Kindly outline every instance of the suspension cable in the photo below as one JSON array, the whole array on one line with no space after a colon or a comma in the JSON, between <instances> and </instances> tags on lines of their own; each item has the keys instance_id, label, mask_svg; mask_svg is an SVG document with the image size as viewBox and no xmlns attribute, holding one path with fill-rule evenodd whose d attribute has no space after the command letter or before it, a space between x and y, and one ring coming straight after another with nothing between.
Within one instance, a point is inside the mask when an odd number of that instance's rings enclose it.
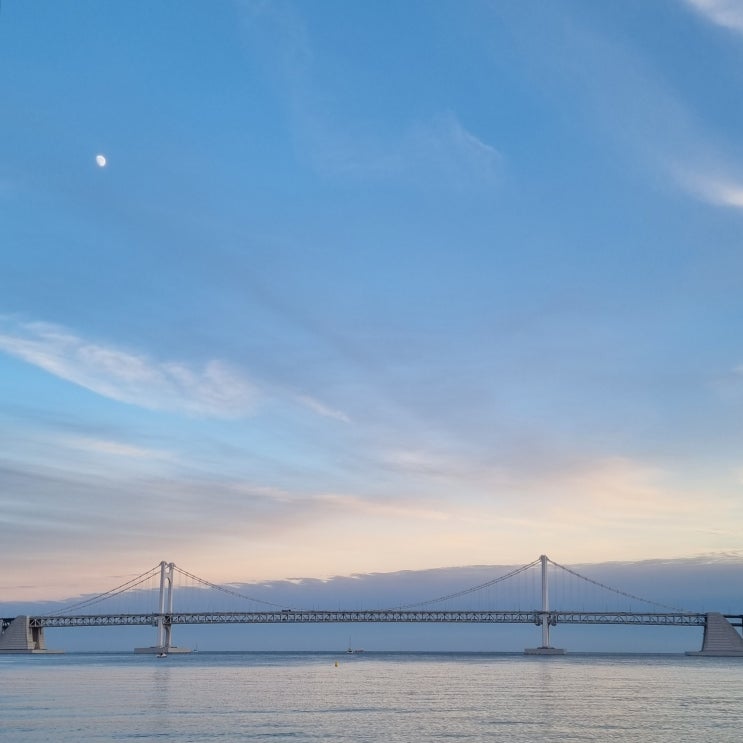
<instances>
[{"instance_id":1,"label":"suspension cable","mask_svg":"<svg viewBox=\"0 0 743 743\"><path fill-rule=\"evenodd\" d=\"M203 585L233 596L274 607L282 608L283 605L249 596L213 583L190 573L177 566L174 566L175 570L179 573Z\"/></svg>"},{"instance_id":2,"label":"suspension cable","mask_svg":"<svg viewBox=\"0 0 743 743\"><path fill-rule=\"evenodd\" d=\"M640 597L636 595L614 588L587 577L567 567L555 562L548 557L547 560L554 566L583 580L596 586L622 596L661 608L670 610L676 612L686 613L686 610L664 604Z\"/></svg>"},{"instance_id":3,"label":"suspension cable","mask_svg":"<svg viewBox=\"0 0 743 743\"><path fill-rule=\"evenodd\" d=\"M141 584L155 576L160 571L160 564L149 570L119 586L96 596L64 607L55 611L48 613L42 616L48 616L65 613L92 605L120 594Z\"/></svg>"},{"instance_id":4,"label":"suspension cable","mask_svg":"<svg viewBox=\"0 0 743 743\"><path fill-rule=\"evenodd\" d=\"M420 607L460 597L494 585L513 577L539 564L540 560L537 560L513 570L506 574L482 584L466 589L436 598L428 600L396 607L392 610L405 610L417 607Z\"/></svg>"}]
</instances>

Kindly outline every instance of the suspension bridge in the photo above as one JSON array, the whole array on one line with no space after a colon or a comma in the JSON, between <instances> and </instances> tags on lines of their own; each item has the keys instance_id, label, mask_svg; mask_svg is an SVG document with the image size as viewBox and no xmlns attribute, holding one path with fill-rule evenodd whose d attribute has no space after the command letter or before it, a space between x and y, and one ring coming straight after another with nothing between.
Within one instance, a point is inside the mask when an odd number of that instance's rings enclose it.
<instances>
[{"instance_id":1,"label":"suspension bridge","mask_svg":"<svg viewBox=\"0 0 743 743\"><path fill-rule=\"evenodd\" d=\"M708 656L743 656L743 638L736 628L743 627L743 615L684 611L605 584L558 563L543 555L531 563L512 569L488 581L441 596L389 608L369 609L312 609L291 607L246 595L232 587L215 584L164 561L150 570L108 591L78 601L46 614L9 617L0 619L0 653L47 653L44 630L48 628L144 626L155 627L156 643L134 651L162 655L190 651L172 644L173 628L180 625L245 624L400 623L499 624L532 624L541 630L541 644L525 650L526 654L559 655L566 651L551 644L551 630L562 624L699 627L703 632L701 649L686 654ZM231 600L251 603L250 610L203 608L187 611L175 609L176 577L189 583L176 592L194 604L203 604L204 596L218 594ZM629 603L630 609L585 610L577 608L575 585L592 587L593 591ZM143 610L99 610L122 600L140 604L149 602L152 606ZM508 600L519 608L496 608ZM522 592L527 584L526 596L516 594L515 585ZM83 613L97 606L99 613ZM525 600L530 608L522 608ZM573 608L553 608L560 605Z\"/></svg>"}]
</instances>

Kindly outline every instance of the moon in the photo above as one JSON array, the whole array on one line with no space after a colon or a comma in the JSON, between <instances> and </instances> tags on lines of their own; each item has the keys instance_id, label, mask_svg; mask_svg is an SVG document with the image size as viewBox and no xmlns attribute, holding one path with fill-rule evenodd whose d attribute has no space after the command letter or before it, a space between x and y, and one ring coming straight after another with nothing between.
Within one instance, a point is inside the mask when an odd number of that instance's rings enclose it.
<instances>
[{"instance_id":1,"label":"moon","mask_svg":"<svg viewBox=\"0 0 743 743\"><path fill-rule=\"evenodd\" d=\"M96 164L101 168L105 167L107 163L107 161L106 157L102 154L98 154L95 158Z\"/></svg>"}]
</instances>

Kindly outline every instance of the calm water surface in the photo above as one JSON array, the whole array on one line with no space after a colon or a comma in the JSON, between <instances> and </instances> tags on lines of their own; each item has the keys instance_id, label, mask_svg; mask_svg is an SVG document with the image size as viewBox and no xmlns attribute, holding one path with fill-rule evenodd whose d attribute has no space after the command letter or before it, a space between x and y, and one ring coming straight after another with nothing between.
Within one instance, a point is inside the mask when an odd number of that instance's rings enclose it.
<instances>
[{"instance_id":1,"label":"calm water surface","mask_svg":"<svg viewBox=\"0 0 743 743\"><path fill-rule=\"evenodd\" d=\"M0 742L9 743L116 741L443 741L739 741L743 730L743 660L705 659L680 656L574 656L539 658L511 655L412 654L320 654L202 653L165 659L128 655L0 656Z\"/></svg>"}]
</instances>

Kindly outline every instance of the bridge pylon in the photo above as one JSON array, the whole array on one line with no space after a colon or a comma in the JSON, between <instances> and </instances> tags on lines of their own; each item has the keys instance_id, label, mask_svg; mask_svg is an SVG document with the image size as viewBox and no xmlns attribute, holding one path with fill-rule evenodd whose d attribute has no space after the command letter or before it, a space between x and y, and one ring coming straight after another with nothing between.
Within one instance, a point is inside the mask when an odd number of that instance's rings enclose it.
<instances>
[{"instance_id":1,"label":"bridge pylon","mask_svg":"<svg viewBox=\"0 0 743 743\"><path fill-rule=\"evenodd\" d=\"M538 617L538 622L541 626L542 630L542 644L536 648L526 648L524 652L529 655L563 655L566 651L561 648L557 648L550 645L550 627L552 620L549 609L548 572L548 558L545 554L540 556L541 568L542 607Z\"/></svg>"},{"instance_id":2,"label":"bridge pylon","mask_svg":"<svg viewBox=\"0 0 743 743\"><path fill-rule=\"evenodd\" d=\"M133 652L143 654L154 654L163 656L172 653L191 653L190 649L173 646L171 642L172 630L171 617L173 613L173 595L174 591L173 580L175 564L162 561L160 565L160 578L159 605L156 624L157 630L157 644L153 646L136 648Z\"/></svg>"}]
</instances>

